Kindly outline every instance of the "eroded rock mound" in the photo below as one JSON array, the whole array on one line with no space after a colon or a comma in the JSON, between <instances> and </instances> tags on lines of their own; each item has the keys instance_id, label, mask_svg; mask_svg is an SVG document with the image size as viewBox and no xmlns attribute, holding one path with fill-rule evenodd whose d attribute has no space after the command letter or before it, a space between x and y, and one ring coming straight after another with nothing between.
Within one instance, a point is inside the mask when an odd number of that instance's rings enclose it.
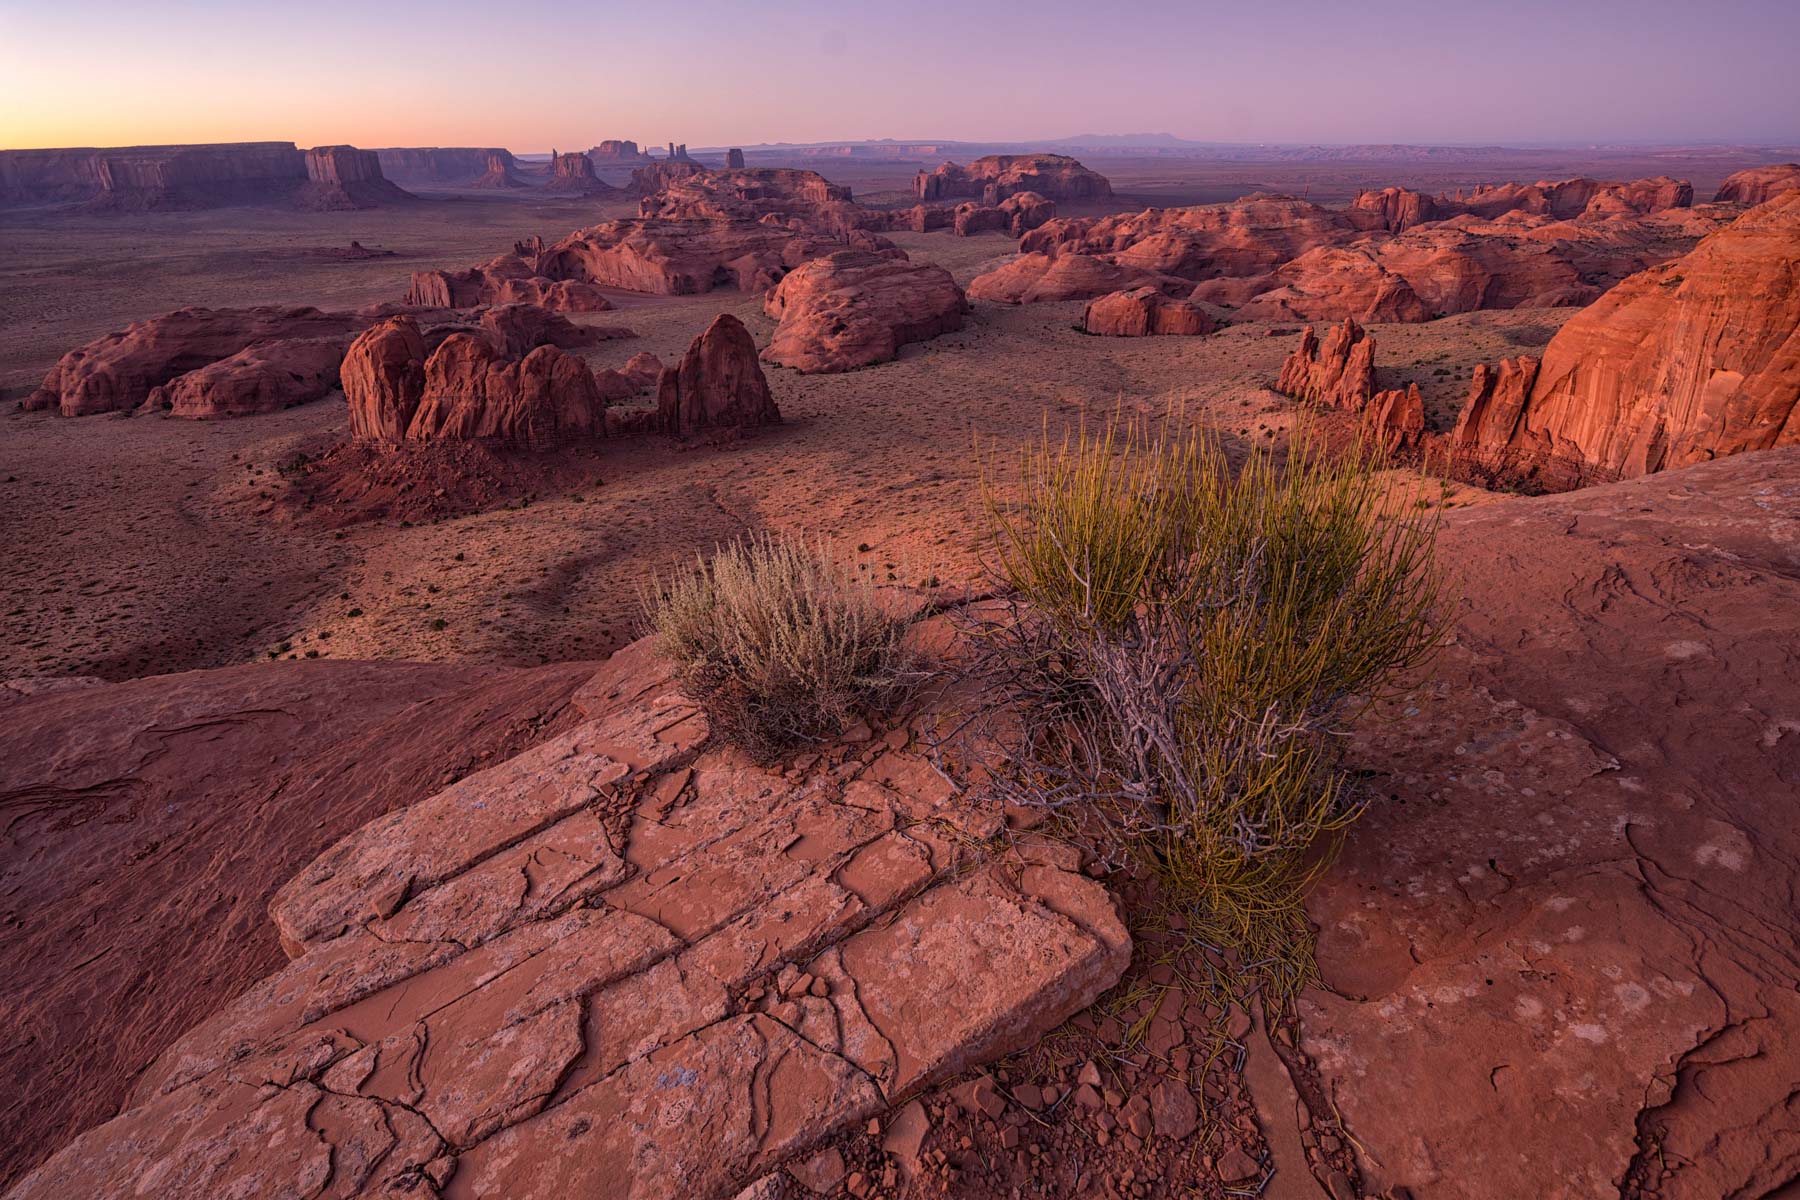
<instances>
[{"instance_id":1,"label":"eroded rock mound","mask_svg":"<svg viewBox=\"0 0 1800 1200\"><path fill-rule=\"evenodd\" d=\"M1788 163L1748 169L1734 173L1725 180L1715 196L1715 201L1751 205L1761 205L1791 189L1800 188L1800 163Z\"/></svg>"},{"instance_id":2,"label":"eroded rock mound","mask_svg":"<svg viewBox=\"0 0 1800 1200\"><path fill-rule=\"evenodd\" d=\"M893 359L901 346L960 329L969 303L951 275L941 267L888 258L863 251L842 251L802 264L771 290L764 301L765 312L780 322L762 359L806 373L845 371Z\"/></svg>"},{"instance_id":3,"label":"eroded rock mound","mask_svg":"<svg viewBox=\"0 0 1800 1200\"><path fill-rule=\"evenodd\" d=\"M1377 214L1380 219L1381 227L1387 231L1397 233L1417 225L1439 219L1438 207L1430 195L1401 187L1388 187L1383 189L1359 191L1352 201L1351 208Z\"/></svg>"},{"instance_id":4,"label":"eroded rock mound","mask_svg":"<svg viewBox=\"0 0 1800 1200\"><path fill-rule=\"evenodd\" d=\"M1108 180L1070 157L1052 154L1025 154L1021 155L993 155L975 160L966 167L948 161L932 172L920 171L914 181L914 192L922 202L971 197L993 207L1014 194L1030 192L1060 203L1103 199L1113 194Z\"/></svg>"},{"instance_id":5,"label":"eroded rock mound","mask_svg":"<svg viewBox=\"0 0 1800 1200\"><path fill-rule=\"evenodd\" d=\"M769 288L799 264L846 247L845 241L829 235L751 220L642 218L613 221L571 234L539 257L534 271L549 277L649 293L679 295L703 293L722 286L755 293ZM886 240L863 234L863 248L902 259L905 255Z\"/></svg>"},{"instance_id":6,"label":"eroded rock mound","mask_svg":"<svg viewBox=\"0 0 1800 1200\"><path fill-rule=\"evenodd\" d=\"M1191 300L1174 299L1149 286L1109 294L1089 303L1083 314L1083 329L1090 334L1129 337L1161 335L1204 335L1215 331L1219 325L1201 305Z\"/></svg>"},{"instance_id":7,"label":"eroded rock mound","mask_svg":"<svg viewBox=\"0 0 1800 1200\"><path fill-rule=\"evenodd\" d=\"M323 398L339 387L340 368L349 340L346 336L317 339L284 340L251 346L231 356L188 373L150 391L143 407L166 410L178 418L205 419L272 412Z\"/></svg>"},{"instance_id":8,"label":"eroded rock mound","mask_svg":"<svg viewBox=\"0 0 1800 1200\"><path fill-rule=\"evenodd\" d=\"M500 255L481 265L461 271L433 270L413 273L404 304L423 307L465 309L508 304L530 304L555 312L602 312L614 307L599 286L582 278L552 278L537 270L538 254L516 252L512 255Z\"/></svg>"},{"instance_id":9,"label":"eroded rock mound","mask_svg":"<svg viewBox=\"0 0 1800 1200\"><path fill-rule=\"evenodd\" d=\"M1098 257L1076 253L1045 254L1035 253L1022 255L971 280L968 296L997 303L1020 304L1090 299L1113 292L1148 286L1166 290L1179 289L1182 283L1148 270L1118 264Z\"/></svg>"},{"instance_id":10,"label":"eroded rock mound","mask_svg":"<svg viewBox=\"0 0 1800 1200\"><path fill-rule=\"evenodd\" d=\"M1481 395L1482 376L1453 436L1457 442L1494 453L1512 450L1582 463L1625 476L1636 476L1721 456L1800 443L1800 192L1790 192L1745 214L1701 243L1685 257L1632 276L1564 325L1548 346L1523 399L1514 388ZM1526 372L1515 370L1508 378L1523 387Z\"/></svg>"},{"instance_id":11,"label":"eroded rock mound","mask_svg":"<svg viewBox=\"0 0 1800 1200\"><path fill-rule=\"evenodd\" d=\"M664 369L659 380L657 414L658 427L671 436L685 437L711 430L749 427L780 422L781 416L759 362L754 340L740 320L729 314L720 314L690 345L679 364Z\"/></svg>"},{"instance_id":12,"label":"eroded rock mound","mask_svg":"<svg viewBox=\"0 0 1800 1200\"><path fill-rule=\"evenodd\" d=\"M139 322L66 353L47 374L41 386L23 404L29 410L56 408L66 417L135 409L149 400L152 391L249 348L278 342L336 340L341 345L368 322L352 313L330 313L311 308L264 307L245 309L183 309ZM247 379L261 369L248 360L235 365L246 372L245 396L258 390ZM236 387L224 382L224 372L209 377L211 386Z\"/></svg>"}]
</instances>

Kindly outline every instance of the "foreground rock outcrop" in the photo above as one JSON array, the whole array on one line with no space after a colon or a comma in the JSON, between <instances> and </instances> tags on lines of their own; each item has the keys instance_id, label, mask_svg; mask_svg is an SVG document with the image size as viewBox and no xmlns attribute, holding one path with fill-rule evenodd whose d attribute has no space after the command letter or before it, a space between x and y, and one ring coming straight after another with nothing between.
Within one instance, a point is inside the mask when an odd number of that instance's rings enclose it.
<instances>
[{"instance_id":1,"label":"foreground rock outcrop","mask_svg":"<svg viewBox=\"0 0 1800 1200\"><path fill-rule=\"evenodd\" d=\"M762 359L808 373L845 371L893 359L903 344L924 341L961 328L969 306L961 288L943 267L889 258L864 251L843 251L807 262L786 276L765 298L763 311L780 322Z\"/></svg>"},{"instance_id":2,"label":"foreground rock outcrop","mask_svg":"<svg viewBox=\"0 0 1800 1200\"><path fill-rule=\"evenodd\" d=\"M1311 900L1322 986L1306 992L1287 1065L1313 1123L1339 1113L1356 1149L1361 1194L1501 1200L1611 1196L1689 1200L1779 1195L1800 1173L1792 1105L1800 1054L1789 1032L1800 1019L1800 956L1791 932L1800 830L1790 818L1800 753L1792 715L1800 624L1791 514L1800 510L1800 449L1763 452L1564 496L1514 500L1449 514L1438 539L1458 600L1453 634L1430 678L1393 701L1356 741L1355 763L1374 772L1378 799Z\"/></svg>"},{"instance_id":3,"label":"foreground rock outcrop","mask_svg":"<svg viewBox=\"0 0 1800 1200\"><path fill-rule=\"evenodd\" d=\"M444 1195L728 1197L759 1175L962 1069L1029 1042L1096 998L1125 968L1131 941L1107 894L1053 844L1029 845L998 859L974 847L999 824L929 766L904 724L865 760L835 750L836 769L802 785L706 746L706 718L670 687L648 644L617 654L571 702L587 716L575 728L346 837L283 887L270 908L292 962L174 1041L142 1076L125 1111L37 1168L13 1197L117 1193L154 1178L162 1195L390 1194L418 1184Z\"/></svg>"},{"instance_id":4,"label":"foreground rock outcrop","mask_svg":"<svg viewBox=\"0 0 1800 1200\"><path fill-rule=\"evenodd\" d=\"M1800 192L1787 192L1712 235L1681 259L1643 272L1620 284L1563 326L1546 348L1541 364L1480 375L1451 438L1456 445L1491 455L1511 453L1584 464L1616 475L1636 476L1732 454L1800 443Z\"/></svg>"},{"instance_id":5,"label":"foreground rock outcrop","mask_svg":"<svg viewBox=\"0 0 1800 1200\"><path fill-rule=\"evenodd\" d=\"M1300 345L1286 358L1274 389L1303 402L1340 410L1356 417L1368 438L1390 454L1408 454L1420 448L1426 432L1423 398L1416 382L1404 388L1376 391L1374 384L1375 339L1353 320L1348 318L1329 331L1322 343L1310 325L1303 330Z\"/></svg>"},{"instance_id":6,"label":"foreground rock outcrop","mask_svg":"<svg viewBox=\"0 0 1800 1200\"><path fill-rule=\"evenodd\" d=\"M183 1032L287 962L267 910L274 890L324 850L365 823L564 731L582 719L569 700L595 673L591 663L516 670L472 664L360 663L300 660L20 693L0 687L0 805L9 815L0 864L8 888L0 900L0 989L12 1035L0 1041L0 1116L9 1132L0 1142L0 1191L73 1136L119 1113L140 1071Z\"/></svg>"},{"instance_id":7,"label":"foreground rock outcrop","mask_svg":"<svg viewBox=\"0 0 1800 1200\"><path fill-rule=\"evenodd\" d=\"M740 320L729 314L720 314L690 345L679 364L663 369L658 384L657 422L664 433L683 438L714 429L740 428L779 423L781 416L759 362L754 340Z\"/></svg>"}]
</instances>

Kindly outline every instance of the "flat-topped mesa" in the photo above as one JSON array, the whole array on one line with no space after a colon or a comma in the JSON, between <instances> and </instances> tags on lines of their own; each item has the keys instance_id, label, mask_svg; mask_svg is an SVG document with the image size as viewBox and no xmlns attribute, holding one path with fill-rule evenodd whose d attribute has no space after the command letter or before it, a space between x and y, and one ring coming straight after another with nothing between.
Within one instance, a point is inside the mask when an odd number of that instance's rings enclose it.
<instances>
[{"instance_id":1,"label":"flat-topped mesa","mask_svg":"<svg viewBox=\"0 0 1800 1200\"><path fill-rule=\"evenodd\" d=\"M830 207L853 202L851 188L833 184L815 171L791 168L736 169L690 171L665 180L657 190L640 198L640 214L647 217L738 219L761 219L768 216L813 220Z\"/></svg>"},{"instance_id":2,"label":"flat-topped mesa","mask_svg":"<svg viewBox=\"0 0 1800 1200\"><path fill-rule=\"evenodd\" d=\"M1085 332L1099 336L1130 337L1175 335L1195 336L1213 333L1219 324L1202 305L1191 300L1170 297L1154 287L1145 286L1111 293L1091 301L1083 312L1082 327Z\"/></svg>"},{"instance_id":3,"label":"flat-topped mesa","mask_svg":"<svg viewBox=\"0 0 1800 1200\"><path fill-rule=\"evenodd\" d=\"M507 149L494 147L399 147L374 150L386 179L400 183L425 183L455 185L470 185L494 173L496 157L501 161L503 173L510 173L517 166L514 157Z\"/></svg>"},{"instance_id":4,"label":"flat-topped mesa","mask_svg":"<svg viewBox=\"0 0 1800 1200\"><path fill-rule=\"evenodd\" d=\"M312 307L241 309L183 309L138 322L65 353L23 405L28 410L54 409L69 417L150 407L166 407L180 416L201 417L277 409L324 395L336 385L336 371L319 368L324 354L317 347L274 349L290 342L331 343L338 353L369 320L351 312L322 312ZM282 363L299 367L285 377ZM246 355L254 347L262 353Z\"/></svg>"},{"instance_id":5,"label":"flat-topped mesa","mask_svg":"<svg viewBox=\"0 0 1800 1200\"><path fill-rule=\"evenodd\" d=\"M1800 230L1800 190L1789 190L1707 237L1685 256L1625 279L1564 325L1547 346L1540 366L1526 359L1495 372L1479 371L1452 438L1453 446L1466 452L1577 464L1605 476L1637 476L1742 452L1800 444Z\"/></svg>"},{"instance_id":6,"label":"flat-topped mesa","mask_svg":"<svg viewBox=\"0 0 1800 1200\"><path fill-rule=\"evenodd\" d=\"M385 179L377 152L344 145L311 148L305 155L308 182L298 198L302 207L320 210L350 210L371 208L417 198Z\"/></svg>"},{"instance_id":7,"label":"flat-topped mesa","mask_svg":"<svg viewBox=\"0 0 1800 1200\"><path fill-rule=\"evenodd\" d=\"M516 164L512 155L505 151L495 151L488 154L485 161L485 168L482 174L468 183L470 187L489 189L518 189L528 187L528 182L518 175L515 169Z\"/></svg>"},{"instance_id":8,"label":"flat-topped mesa","mask_svg":"<svg viewBox=\"0 0 1800 1200\"><path fill-rule=\"evenodd\" d=\"M636 141L619 139L608 139L600 142L587 151L588 157L598 165L627 163L632 164L651 162L651 156L640 148Z\"/></svg>"},{"instance_id":9,"label":"flat-topped mesa","mask_svg":"<svg viewBox=\"0 0 1800 1200\"><path fill-rule=\"evenodd\" d=\"M607 407L642 390L642 379L614 370L595 372L565 349L629 331L592 331L537 310L516 306L484 312L481 330L430 334L408 315L389 318L358 337L343 358L342 379L353 440L393 444L444 441L479 441L543 450L607 434Z\"/></svg>"},{"instance_id":10,"label":"flat-topped mesa","mask_svg":"<svg viewBox=\"0 0 1800 1200\"><path fill-rule=\"evenodd\" d=\"M617 190L599 180L595 172L593 160L585 153L554 153L549 165L550 178L546 186L547 191L584 195L600 195Z\"/></svg>"},{"instance_id":11,"label":"flat-topped mesa","mask_svg":"<svg viewBox=\"0 0 1800 1200\"><path fill-rule=\"evenodd\" d=\"M656 423L665 434L683 438L702 433L780 423L781 416L757 356L754 341L742 322L730 314L720 314L690 345L679 364L665 368L659 379Z\"/></svg>"},{"instance_id":12,"label":"flat-topped mesa","mask_svg":"<svg viewBox=\"0 0 1800 1200\"><path fill-rule=\"evenodd\" d=\"M227 205L289 201L307 180L305 156L290 141L202 145L0 151L0 203L37 203L85 200L97 208L126 210L204 208Z\"/></svg>"},{"instance_id":13,"label":"flat-topped mesa","mask_svg":"<svg viewBox=\"0 0 1800 1200\"><path fill-rule=\"evenodd\" d=\"M597 286L668 295L700 294L724 286L747 292L762 292L804 262L851 245L890 257L905 258L904 253L884 239L859 231L849 240L814 230L748 220L639 218L612 221L573 233L542 254L535 265L537 272L553 279L583 281Z\"/></svg>"},{"instance_id":14,"label":"flat-topped mesa","mask_svg":"<svg viewBox=\"0 0 1800 1200\"><path fill-rule=\"evenodd\" d=\"M913 188L920 201L930 201L970 197L992 206L1018 192L1034 192L1056 202L1101 200L1113 194L1109 180L1070 157L1052 154L1027 154L1019 155L994 155L977 159L966 167L948 161L932 172L919 171Z\"/></svg>"},{"instance_id":15,"label":"flat-topped mesa","mask_svg":"<svg viewBox=\"0 0 1800 1200\"><path fill-rule=\"evenodd\" d=\"M1714 197L1715 201L1755 206L1765 203L1791 189L1800 188L1800 163L1786 163L1748 169L1734 173L1726 178Z\"/></svg>"},{"instance_id":16,"label":"flat-topped mesa","mask_svg":"<svg viewBox=\"0 0 1800 1200\"><path fill-rule=\"evenodd\" d=\"M962 290L943 267L890 258L851 249L815 259L792 271L765 296L764 312L780 322L762 359L806 373L840 372L895 359L900 347L961 329L970 306Z\"/></svg>"}]
</instances>

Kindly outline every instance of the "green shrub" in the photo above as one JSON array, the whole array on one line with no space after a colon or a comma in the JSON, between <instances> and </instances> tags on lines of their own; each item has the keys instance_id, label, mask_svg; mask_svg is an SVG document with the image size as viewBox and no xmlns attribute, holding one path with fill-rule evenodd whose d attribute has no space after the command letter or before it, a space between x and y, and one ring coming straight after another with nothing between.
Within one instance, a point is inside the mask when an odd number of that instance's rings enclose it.
<instances>
[{"instance_id":1,"label":"green shrub","mask_svg":"<svg viewBox=\"0 0 1800 1200\"><path fill-rule=\"evenodd\" d=\"M884 611L872 585L824 549L786 538L762 536L731 544L656 583L644 598L649 628L661 637L661 652L674 662L679 683L705 708L717 732L764 762L807 742L829 738L843 731L861 706L885 704L901 684L907 669L900 643L906 623Z\"/></svg>"},{"instance_id":2,"label":"green shrub","mask_svg":"<svg viewBox=\"0 0 1800 1200\"><path fill-rule=\"evenodd\" d=\"M1234 473L1217 442L1191 434L1146 435L1134 426L1114 426L1026 450L1018 502L1006 503L991 477L983 489L995 534L995 568L1015 604L986 629L1026 719L1021 798L1054 806L1079 804L1161 871L1199 937L1237 947L1283 993L1298 986L1311 962L1302 902L1363 805L1337 761L1346 719L1398 673L1421 663L1437 644L1429 615L1439 590L1432 557L1436 520L1416 509L1385 513L1379 461L1366 453L1327 457L1300 438L1283 463L1259 449Z\"/></svg>"}]
</instances>

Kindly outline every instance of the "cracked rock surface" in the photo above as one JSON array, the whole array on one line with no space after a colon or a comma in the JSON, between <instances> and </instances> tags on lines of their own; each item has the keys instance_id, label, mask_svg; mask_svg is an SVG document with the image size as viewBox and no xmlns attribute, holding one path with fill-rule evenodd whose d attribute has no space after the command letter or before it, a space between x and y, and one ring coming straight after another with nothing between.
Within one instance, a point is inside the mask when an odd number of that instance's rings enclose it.
<instances>
[{"instance_id":1,"label":"cracked rock surface","mask_svg":"<svg viewBox=\"0 0 1800 1200\"><path fill-rule=\"evenodd\" d=\"M724 1197L829 1137L975 1064L1023 1046L1090 1003L1124 972L1131 942L1106 890L1081 874L1069 848L1027 838L1002 853L989 848L1002 822L932 761L917 739L931 716L783 775L708 745L706 718L672 687L651 649L643 643L616 654L570 701L591 719L406 808L378 817L324 852L279 890L269 909L290 962L179 1037L141 1075L123 1113L76 1139L20 1183L11 1196L409 1195L543 1197Z\"/></svg>"}]
</instances>

